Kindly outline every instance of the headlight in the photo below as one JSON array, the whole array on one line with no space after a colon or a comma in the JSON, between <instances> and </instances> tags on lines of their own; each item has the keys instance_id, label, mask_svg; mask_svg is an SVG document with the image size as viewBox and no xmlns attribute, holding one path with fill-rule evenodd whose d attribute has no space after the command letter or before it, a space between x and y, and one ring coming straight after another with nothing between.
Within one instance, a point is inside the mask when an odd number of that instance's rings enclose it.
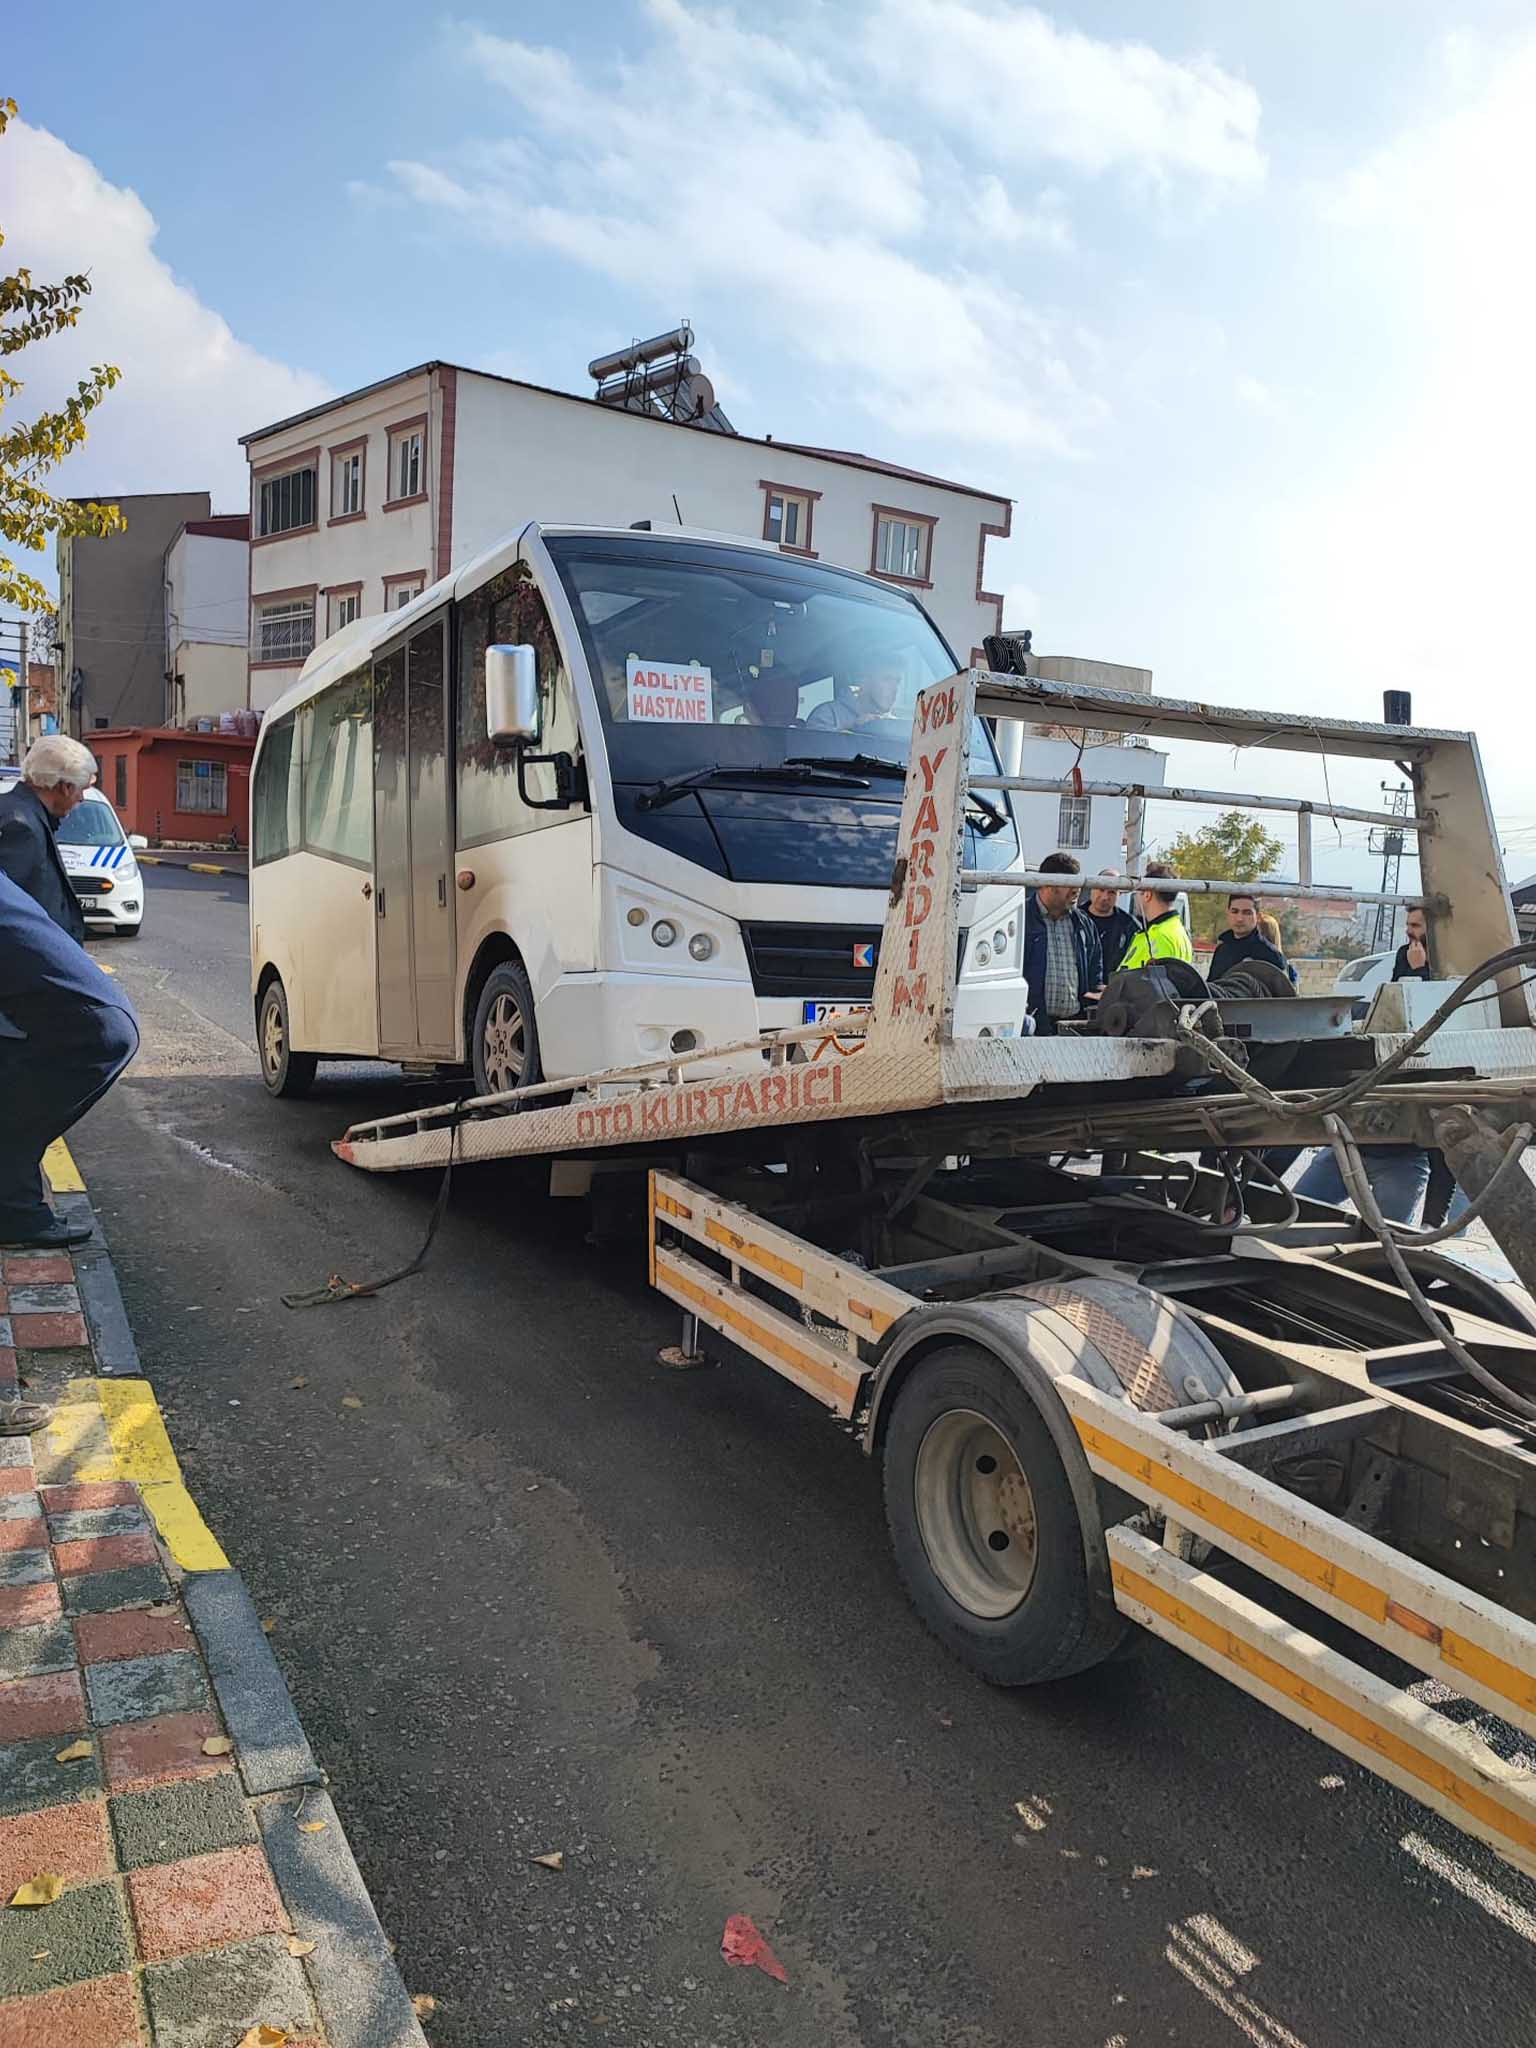
<instances>
[{"instance_id":1,"label":"headlight","mask_svg":"<svg viewBox=\"0 0 1536 2048\"><path fill-rule=\"evenodd\" d=\"M708 960L715 952L715 943L712 937L706 933L696 933L689 939L688 950L691 957L696 961L702 962Z\"/></svg>"},{"instance_id":2,"label":"headlight","mask_svg":"<svg viewBox=\"0 0 1536 2048\"><path fill-rule=\"evenodd\" d=\"M994 952L999 955L1005 952L1008 941L1008 934L1000 927L992 934L992 947Z\"/></svg>"},{"instance_id":3,"label":"headlight","mask_svg":"<svg viewBox=\"0 0 1536 2048\"><path fill-rule=\"evenodd\" d=\"M651 928L651 935L656 946L666 948L671 946L677 941L678 931L676 926L672 921L663 918L655 921Z\"/></svg>"},{"instance_id":4,"label":"headlight","mask_svg":"<svg viewBox=\"0 0 1536 2048\"><path fill-rule=\"evenodd\" d=\"M974 955L975 964L979 967L985 967L990 963L992 956L992 949L986 941L982 940L977 943Z\"/></svg>"},{"instance_id":5,"label":"headlight","mask_svg":"<svg viewBox=\"0 0 1536 2048\"><path fill-rule=\"evenodd\" d=\"M630 908L627 914L627 923L632 927L638 927L643 926L646 920L646 912L638 905Z\"/></svg>"}]
</instances>

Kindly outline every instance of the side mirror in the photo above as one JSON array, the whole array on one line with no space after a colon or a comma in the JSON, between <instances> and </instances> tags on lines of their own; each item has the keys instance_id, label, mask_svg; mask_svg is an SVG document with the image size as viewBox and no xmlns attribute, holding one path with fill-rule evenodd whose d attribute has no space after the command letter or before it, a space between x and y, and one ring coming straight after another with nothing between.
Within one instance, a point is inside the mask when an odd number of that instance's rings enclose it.
<instances>
[{"instance_id":1,"label":"side mirror","mask_svg":"<svg viewBox=\"0 0 1536 2048\"><path fill-rule=\"evenodd\" d=\"M131 848L136 850L148 848L149 842L147 836L141 833L129 833L128 838L128 843Z\"/></svg>"},{"instance_id":2,"label":"side mirror","mask_svg":"<svg viewBox=\"0 0 1536 2048\"><path fill-rule=\"evenodd\" d=\"M488 738L499 745L535 741L539 728L539 706L536 655L532 646L495 644L486 651L486 721Z\"/></svg>"}]
</instances>

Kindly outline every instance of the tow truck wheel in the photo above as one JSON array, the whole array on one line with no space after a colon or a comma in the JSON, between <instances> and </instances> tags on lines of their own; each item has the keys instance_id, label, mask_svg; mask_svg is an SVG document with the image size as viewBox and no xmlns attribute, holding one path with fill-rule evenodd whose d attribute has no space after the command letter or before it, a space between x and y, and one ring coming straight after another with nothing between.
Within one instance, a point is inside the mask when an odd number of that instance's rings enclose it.
<instances>
[{"instance_id":1,"label":"tow truck wheel","mask_svg":"<svg viewBox=\"0 0 1536 2048\"><path fill-rule=\"evenodd\" d=\"M470 1036L476 1095L498 1094L515 1088L536 1084L543 1078L532 990L521 963L506 960L492 969L480 993Z\"/></svg>"},{"instance_id":2,"label":"tow truck wheel","mask_svg":"<svg viewBox=\"0 0 1536 2048\"><path fill-rule=\"evenodd\" d=\"M258 1015L258 1043L263 1082L271 1095L282 1098L299 1098L308 1094L314 1082L318 1061L315 1055L293 1050L286 993L280 980L273 978L263 993Z\"/></svg>"},{"instance_id":3,"label":"tow truck wheel","mask_svg":"<svg viewBox=\"0 0 1536 2048\"><path fill-rule=\"evenodd\" d=\"M1084 1670L1112 1655L1129 1630L1121 1617L1104 1613L1090 1595L1081 1529L1066 1473L1043 1419L1016 1377L987 1350L966 1343L922 1358L900 1389L886 1434L883 1467L886 1513L898 1570L915 1607L933 1634L980 1674L998 1685L1025 1686Z\"/></svg>"}]
</instances>

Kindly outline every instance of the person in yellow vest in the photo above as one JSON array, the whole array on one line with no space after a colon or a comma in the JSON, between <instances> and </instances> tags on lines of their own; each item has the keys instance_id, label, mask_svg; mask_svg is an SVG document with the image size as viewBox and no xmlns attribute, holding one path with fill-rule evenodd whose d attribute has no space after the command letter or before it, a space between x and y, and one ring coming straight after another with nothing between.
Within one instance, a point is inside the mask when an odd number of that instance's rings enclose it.
<instances>
[{"instance_id":1,"label":"person in yellow vest","mask_svg":"<svg viewBox=\"0 0 1536 2048\"><path fill-rule=\"evenodd\" d=\"M1143 884L1135 893L1142 922L1121 958L1120 972L1146 967L1160 960L1174 958L1193 963L1193 951L1190 935L1177 910L1177 891L1157 886L1173 878L1173 871L1165 862L1150 862L1144 871Z\"/></svg>"}]
</instances>

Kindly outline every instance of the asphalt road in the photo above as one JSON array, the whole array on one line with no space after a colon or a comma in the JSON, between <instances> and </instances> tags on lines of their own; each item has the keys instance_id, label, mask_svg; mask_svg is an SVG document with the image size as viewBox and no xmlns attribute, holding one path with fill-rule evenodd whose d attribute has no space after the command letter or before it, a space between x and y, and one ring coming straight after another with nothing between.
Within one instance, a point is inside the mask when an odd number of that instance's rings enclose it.
<instances>
[{"instance_id":1,"label":"asphalt road","mask_svg":"<svg viewBox=\"0 0 1536 2048\"><path fill-rule=\"evenodd\" d=\"M407 1085L383 1069L326 1070L310 1103L272 1104L256 1078L246 992L244 883L153 871L143 938L102 948L142 1008L145 1054L74 1141L117 1259L129 1310L194 1493L254 1592L411 1988L438 1998L431 2038L446 2048L565 2039L709 2048L1211 2048L1245 2039L1266 2048L1528 2048L1536 2002L1536 1886L1164 1646L1148 1641L1137 1660L1026 1695L987 1691L924 1635L898 1590L886 1550L876 1471L802 1398L755 1365L676 1375L655 1363L676 1323L646 1285L642 1259L589 1248L582 1205L546 1202L494 1167L464 1172L427 1270L375 1300L293 1313L282 1292L397 1269L417 1250L436 1182L361 1176L334 1162L327 1143L354 1116L405 1104ZM787 1969L788 1985L720 1961L721 1928L738 1911L752 1915ZM528 1859L562 1851L558 1874Z\"/></svg>"}]
</instances>

